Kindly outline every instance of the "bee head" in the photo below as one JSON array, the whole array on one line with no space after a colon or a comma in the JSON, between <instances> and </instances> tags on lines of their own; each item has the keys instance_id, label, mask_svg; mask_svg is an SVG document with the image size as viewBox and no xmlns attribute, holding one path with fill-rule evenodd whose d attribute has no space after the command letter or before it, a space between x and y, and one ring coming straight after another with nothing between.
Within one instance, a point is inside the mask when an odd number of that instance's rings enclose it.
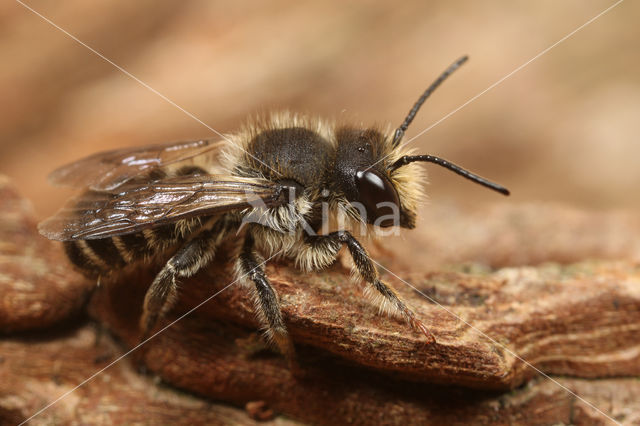
<instances>
[{"instance_id":1,"label":"bee head","mask_svg":"<svg viewBox=\"0 0 640 426\"><path fill-rule=\"evenodd\" d=\"M443 159L430 155L402 155L400 151L402 138L424 102L441 83L467 60L467 56L463 56L446 69L425 91L411 109L402 124L397 128L392 136L388 136L373 128L367 129L341 128L336 131L337 148L334 171L335 180L340 190L346 198L359 212L362 219L368 223L383 227L398 225L405 228L413 228L415 224L417 200L422 193L416 185L419 175L415 170L400 169L413 162L430 162L446 168L474 182L508 196L510 192L505 188L487 180Z\"/></svg>"},{"instance_id":2,"label":"bee head","mask_svg":"<svg viewBox=\"0 0 640 426\"><path fill-rule=\"evenodd\" d=\"M337 147L334 169L334 180L338 186L339 190L359 213L362 219L368 223L383 227L387 227L395 225L410 227L408 223L402 223L402 205L398 191L383 163L377 164L389 151L389 141L387 136L375 129L340 128L336 131Z\"/></svg>"}]
</instances>

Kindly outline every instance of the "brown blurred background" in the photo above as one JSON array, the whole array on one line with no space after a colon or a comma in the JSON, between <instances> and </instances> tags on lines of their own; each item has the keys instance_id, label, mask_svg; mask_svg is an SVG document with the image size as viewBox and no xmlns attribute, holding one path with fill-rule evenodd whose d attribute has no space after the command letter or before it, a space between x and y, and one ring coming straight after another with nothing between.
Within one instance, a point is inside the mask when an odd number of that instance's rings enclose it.
<instances>
[{"instance_id":1,"label":"brown blurred background","mask_svg":"<svg viewBox=\"0 0 640 426\"><path fill-rule=\"evenodd\" d=\"M422 90L457 57L469 53L471 60L434 94L410 128L408 137L414 136L612 4L612 0L440 2L408 1L395 4L384 1L342 2L239 2L69 1L65 3L31 0L27 4L220 132L232 132L249 114L281 107L328 117L349 118L364 125L389 122L397 126ZM559 202L587 209L639 209L640 105L640 3L626 1L416 140L413 144L422 152L442 156L509 187L514 194L510 202ZM208 129L109 64L18 3L9 1L0 6L0 173L7 174L34 203L40 217L53 213L72 192L47 185L46 174L61 165L100 150L175 140L215 136ZM431 204L451 200L471 206L503 200L499 197L449 173L429 166Z\"/></svg>"}]
</instances>

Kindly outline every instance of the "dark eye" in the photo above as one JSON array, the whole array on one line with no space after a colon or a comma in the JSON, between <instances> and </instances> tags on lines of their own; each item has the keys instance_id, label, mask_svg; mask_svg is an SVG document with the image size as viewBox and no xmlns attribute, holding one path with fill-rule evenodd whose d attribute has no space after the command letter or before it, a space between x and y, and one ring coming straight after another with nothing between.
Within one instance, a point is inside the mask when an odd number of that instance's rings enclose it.
<instances>
[{"instance_id":1,"label":"dark eye","mask_svg":"<svg viewBox=\"0 0 640 426\"><path fill-rule=\"evenodd\" d=\"M374 224L384 227L394 226L399 220L399 212L400 207L398 196L395 189L388 179L376 171L372 170L356 171L356 186L358 190L358 201L366 210L368 223ZM384 216L389 216L380 223L376 223L376 219ZM392 203L396 208L390 207ZM380 203L385 203L381 207Z\"/></svg>"}]
</instances>

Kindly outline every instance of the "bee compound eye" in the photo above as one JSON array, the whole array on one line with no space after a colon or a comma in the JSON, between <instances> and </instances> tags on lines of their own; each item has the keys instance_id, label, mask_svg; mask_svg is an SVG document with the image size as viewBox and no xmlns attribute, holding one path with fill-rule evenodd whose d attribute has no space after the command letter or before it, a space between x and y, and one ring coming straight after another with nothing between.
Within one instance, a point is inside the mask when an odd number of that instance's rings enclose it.
<instances>
[{"instance_id":1,"label":"bee compound eye","mask_svg":"<svg viewBox=\"0 0 640 426\"><path fill-rule=\"evenodd\" d=\"M361 170L356 172L355 180L358 191L358 197L357 202L361 203L365 210L367 215L366 219L368 223L375 224L385 228L399 223L399 217L400 205L397 192L388 178L374 170ZM378 220L384 216L384 220L378 221Z\"/></svg>"}]
</instances>

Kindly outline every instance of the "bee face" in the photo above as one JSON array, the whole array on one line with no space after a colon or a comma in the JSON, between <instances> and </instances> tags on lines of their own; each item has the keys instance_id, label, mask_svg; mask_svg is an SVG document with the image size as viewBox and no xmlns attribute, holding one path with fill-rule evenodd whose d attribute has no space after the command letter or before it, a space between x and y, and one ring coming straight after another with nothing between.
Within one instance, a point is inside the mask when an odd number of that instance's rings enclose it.
<instances>
[{"instance_id":1,"label":"bee face","mask_svg":"<svg viewBox=\"0 0 640 426\"><path fill-rule=\"evenodd\" d=\"M364 129L342 128L336 131L337 146L333 174L333 178L348 201L355 208L363 222L383 227L387 227L400 224L399 219L402 213L402 209L398 189L394 184L387 170L385 160L392 152L390 140L386 135L376 129Z\"/></svg>"}]
</instances>

